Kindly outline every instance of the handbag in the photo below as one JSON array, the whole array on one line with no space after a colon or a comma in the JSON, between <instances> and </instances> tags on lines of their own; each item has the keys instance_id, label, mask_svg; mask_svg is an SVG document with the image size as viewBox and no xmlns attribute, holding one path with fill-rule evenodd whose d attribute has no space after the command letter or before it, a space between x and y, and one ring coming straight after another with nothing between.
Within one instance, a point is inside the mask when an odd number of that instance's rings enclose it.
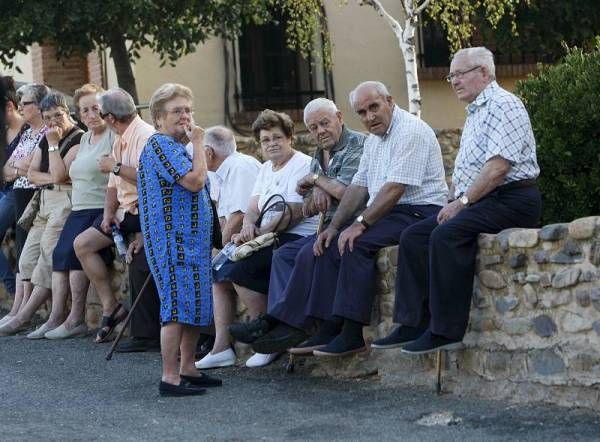
<instances>
[{"instance_id":1,"label":"handbag","mask_svg":"<svg viewBox=\"0 0 600 442\"><path fill-rule=\"evenodd\" d=\"M274 245L276 247L278 243L278 234L277 232L285 215L286 209L290 215L284 231L288 229L292 220L292 212L290 207L281 194L274 194L266 201L255 224L258 227L261 223L264 216L268 211L274 209L283 204L283 212L276 225L273 232L268 232L242 244L235 249L229 258L233 262L237 262L251 255L257 251ZM279 198L281 201L270 202L275 198Z\"/></svg>"},{"instance_id":2,"label":"handbag","mask_svg":"<svg viewBox=\"0 0 600 442\"><path fill-rule=\"evenodd\" d=\"M37 215L40 209L41 201L41 189L37 189L33 194L22 214L18 220L17 225L26 231L30 230Z\"/></svg>"},{"instance_id":3,"label":"handbag","mask_svg":"<svg viewBox=\"0 0 600 442\"><path fill-rule=\"evenodd\" d=\"M21 216L17 221L17 225L26 231L30 230L37 215L40 209L41 203L41 193L42 189L37 189L32 196L32 197L25 208ZM68 143L77 135L83 131L79 130L72 130L70 134L62 140L60 142L60 151L61 156Z\"/></svg>"}]
</instances>

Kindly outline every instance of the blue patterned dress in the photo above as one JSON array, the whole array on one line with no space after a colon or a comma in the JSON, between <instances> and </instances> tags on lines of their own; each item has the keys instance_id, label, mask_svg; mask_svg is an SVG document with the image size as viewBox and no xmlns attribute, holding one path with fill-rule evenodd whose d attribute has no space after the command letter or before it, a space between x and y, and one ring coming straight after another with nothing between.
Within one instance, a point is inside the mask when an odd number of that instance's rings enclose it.
<instances>
[{"instance_id":1,"label":"blue patterned dress","mask_svg":"<svg viewBox=\"0 0 600 442\"><path fill-rule=\"evenodd\" d=\"M211 250L212 212L207 188L197 193L191 192L175 182L192 169L192 163L183 145L178 143L171 137L161 134L155 134L149 138L140 157L138 175L139 206L141 227L144 238L144 250L159 293L162 323L174 322L198 326L209 325L212 313Z\"/></svg>"}]
</instances>

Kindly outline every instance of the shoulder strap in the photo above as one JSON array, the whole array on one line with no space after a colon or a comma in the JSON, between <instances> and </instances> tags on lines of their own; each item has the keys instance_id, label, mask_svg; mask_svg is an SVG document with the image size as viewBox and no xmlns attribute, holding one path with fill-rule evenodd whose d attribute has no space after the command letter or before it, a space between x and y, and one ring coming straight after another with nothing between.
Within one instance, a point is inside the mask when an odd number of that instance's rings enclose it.
<instances>
[{"instance_id":1,"label":"shoulder strap","mask_svg":"<svg viewBox=\"0 0 600 442\"><path fill-rule=\"evenodd\" d=\"M82 130L76 127L69 133L69 135L63 139L60 143L60 147L59 151L61 156L63 156L63 152L66 148L71 140L77 135L82 132L84 132Z\"/></svg>"}]
</instances>

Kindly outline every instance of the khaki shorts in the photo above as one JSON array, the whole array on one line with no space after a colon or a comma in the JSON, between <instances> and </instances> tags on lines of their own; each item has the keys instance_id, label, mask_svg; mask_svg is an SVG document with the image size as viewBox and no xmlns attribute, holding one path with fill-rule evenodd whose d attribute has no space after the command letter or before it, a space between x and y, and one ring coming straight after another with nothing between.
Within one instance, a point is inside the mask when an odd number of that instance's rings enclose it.
<instances>
[{"instance_id":1,"label":"khaki shorts","mask_svg":"<svg viewBox=\"0 0 600 442\"><path fill-rule=\"evenodd\" d=\"M67 218L71 211L71 191L42 189L41 194L40 209L28 234L19 262L19 269L22 280L30 280L33 285L52 289L52 255Z\"/></svg>"}]
</instances>

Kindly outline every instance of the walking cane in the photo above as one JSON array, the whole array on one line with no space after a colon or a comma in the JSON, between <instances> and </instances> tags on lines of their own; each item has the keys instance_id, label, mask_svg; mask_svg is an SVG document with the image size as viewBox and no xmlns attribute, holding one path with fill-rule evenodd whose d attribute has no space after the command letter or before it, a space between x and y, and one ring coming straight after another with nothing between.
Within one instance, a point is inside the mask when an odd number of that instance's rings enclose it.
<instances>
[{"instance_id":1,"label":"walking cane","mask_svg":"<svg viewBox=\"0 0 600 442\"><path fill-rule=\"evenodd\" d=\"M127 326L131 319L132 315L140 300L149 282L152 277L152 273L150 271L145 281L130 309L129 312L124 321L124 323L116 338L113 342L109 351L106 356L107 361L111 360L116 347L121 339Z\"/></svg>"},{"instance_id":2,"label":"walking cane","mask_svg":"<svg viewBox=\"0 0 600 442\"><path fill-rule=\"evenodd\" d=\"M290 353L289 356L288 361L286 364L286 373L290 373L294 372L295 364L295 355ZM317 236L321 233L324 223L325 216L325 212L321 212L317 229Z\"/></svg>"},{"instance_id":3,"label":"walking cane","mask_svg":"<svg viewBox=\"0 0 600 442\"><path fill-rule=\"evenodd\" d=\"M442 350L438 350L436 353L436 393L441 396L442 390L442 370L443 358L443 354Z\"/></svg>"}]
</instances>

